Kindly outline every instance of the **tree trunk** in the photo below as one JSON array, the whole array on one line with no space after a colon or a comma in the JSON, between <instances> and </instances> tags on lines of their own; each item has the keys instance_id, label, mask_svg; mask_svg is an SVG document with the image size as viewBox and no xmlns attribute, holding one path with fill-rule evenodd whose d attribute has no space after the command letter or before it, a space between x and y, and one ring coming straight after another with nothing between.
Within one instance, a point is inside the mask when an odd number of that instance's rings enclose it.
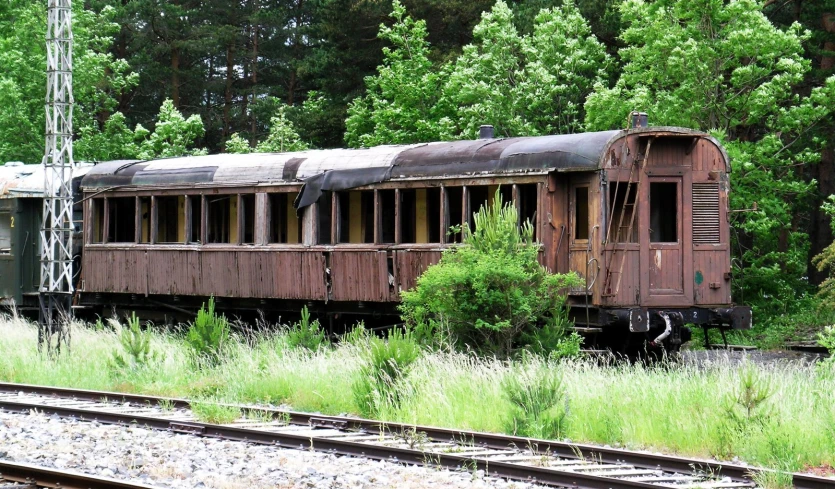
<instances>
[{"instance_id":1,"label":"tree trunk","mask_svg":"<svg viewBox=\"0 0 835 489\"><path fill-rule=\"evenodd\" d=\"M180 80L179 76L180 56L179 50L176 46L172 46L171 51L171 94L173 105L178 109L180 105L180 96L179 92Z\"/></svg>"},{"instance_id":2,"label":"tree trunk","mask_svg":"<svg viewBox=\"0 0 835 489\"><path fill-rule=\"evenodd\" d=\"M230 135L231 123L232 87L234 74L234 62L233 55L234 51L233 46L229 45L226 51L226 79L224 105L223 116L223 138L226 138Z\"/></svg>"}]
</instances>

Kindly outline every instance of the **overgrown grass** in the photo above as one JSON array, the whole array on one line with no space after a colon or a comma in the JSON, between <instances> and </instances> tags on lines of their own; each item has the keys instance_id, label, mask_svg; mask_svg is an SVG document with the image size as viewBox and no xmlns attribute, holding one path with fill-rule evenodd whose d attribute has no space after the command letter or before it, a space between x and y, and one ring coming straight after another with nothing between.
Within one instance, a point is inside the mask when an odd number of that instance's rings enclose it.
<instances>
[{"instance_id":1,"label":"overgrown grass","mask_svg":"<svg viewBox=\"0 0 835 489\"><path fill-rule=\"evenodd\" d=\"M478 358L466 353L422 351L391 387L398 402L377 403L377 415L386 420L499 432L522 423L579 442L603 443L633 448L646 448L694 456L733 458L785 470L797 470L807 466L835 465L835 370L810 366L740 365L719 361L707 367L681 366L648 367L637 365L600 366L588 361L559 361L531 355L522 361ZM117 332L105 328L101 331L74 325L71 350L54 361L36 351L36 327L22 320L0 321L0 379L7 381L189 397L204 401L204 416L229 419L214 406L221 402L260 402L289 405L294 409L332 414L361 412L353 389L362 379L369 353L368 341L347 341L335 347L312 350L289 347L285 332L246 338L233 334L218 362L199 362L181 335L150 331L151 360L131 369L114 369L110 359L124 348ZM543 391L526 397L529 386ZM520 370L527 376L518 383Z\"/></svg>"}]
</instances>

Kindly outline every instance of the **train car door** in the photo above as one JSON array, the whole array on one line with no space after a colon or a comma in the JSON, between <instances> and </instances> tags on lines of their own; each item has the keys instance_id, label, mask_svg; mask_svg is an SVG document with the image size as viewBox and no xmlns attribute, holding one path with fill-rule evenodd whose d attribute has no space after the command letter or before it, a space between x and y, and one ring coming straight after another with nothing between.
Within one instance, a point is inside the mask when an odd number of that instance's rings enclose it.
<instances>
[{"instance_id":1,"label":"train car door","mask_svg":"<svg viewBox=\"0 0 835 489\"><path fill-rule=\"evenodd\" d=\"M596 175L573 176L568 187L569 193L569 270L576 272L584 282L571 290L572 295L586 294L588 290L592 290L599 266L595 257L596 253L595 243L600 240L599 231L599 226L595 225L597 213L600 209L596 204L598 200L598 190L596 184Z\"/></svg>"},{"instance_id":2,"label":"train car door","mask_svg":"<svg viewBox=\"0 0 835 489\"><path fill-rule=\"evenodd\" d=\"M649 176L645 182L644 193L646 204L642 206L641 222L646 224L641 231L641 287L642 305L647 306L688 306L692 304L692 283L684 278L691 276L688 272L692 267L691 227L683 225L689 221L690 212L689 176L682 176Z\"/></svg>"}]
</instances>

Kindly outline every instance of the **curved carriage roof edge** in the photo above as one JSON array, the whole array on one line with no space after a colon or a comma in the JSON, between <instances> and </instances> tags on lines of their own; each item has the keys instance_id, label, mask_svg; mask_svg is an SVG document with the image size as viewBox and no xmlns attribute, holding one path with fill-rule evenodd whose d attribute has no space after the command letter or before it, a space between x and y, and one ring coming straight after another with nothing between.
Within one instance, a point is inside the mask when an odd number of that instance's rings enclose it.
<instances>
[{"instance_id":1,"label":"curved carriage roof edge","mask_svg":"<svg viewBox=\"0 0 835 489\"><path fill-rule=\"evenodd\" d=\"M82 187L91 190L102 190L110 187L177 186L212 184L231 186L278 183L304 183L303 189L296 203L297 208L303 208L317 201L322 192L344 190L396 179L487 175L547 171L593 171L602 167L604 156L610 146L620 138L635 134L699 137L709 139L721 149L720 143L703 132L673 127L651 127L633 129L546 136L440 142L355 149L310 150L291 153L233 154L180 157L143 161L123 161L102 163L91 169L82 181Z\"/></svg>"}]
</instances>

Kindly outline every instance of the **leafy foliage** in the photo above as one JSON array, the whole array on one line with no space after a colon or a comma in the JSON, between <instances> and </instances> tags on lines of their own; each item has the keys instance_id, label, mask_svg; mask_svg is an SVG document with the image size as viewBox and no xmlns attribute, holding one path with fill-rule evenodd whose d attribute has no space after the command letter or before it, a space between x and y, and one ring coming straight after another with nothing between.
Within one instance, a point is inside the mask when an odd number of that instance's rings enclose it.
<instances>
[{"instance_id":1,"label":"leafy foliage","mask_svg":"<svg viewBox=\"0 0 835 489\"><path fill-rule=\"evenodd\" d=\"M384 48L385 59L376 76L366 78L367 95L352 102L347 122L346 142L353 146L361 146L476 137L480 125L492 123L501 136L531 135L574 132L582 127L583 105L595 82L605 81L610 59L603 45L592 35L589 25L572 2L567 1L558 7L540 10L533 23L533 32L528 35L520 34L515 27L513 13L506 2L499 0L490 12L485 12L473 32L474 42L464 47L460 58L443 64L431 63L425 21L416 21L406 15L404 7L396 1L392 15L396 23L391 27L381 26L380 37L392 43L394 49Z\"/></svg>"},{"instance_id":2,"label":"leafy foliage","mask_svg":"<svg viewBox=\"0 0 835 489\"><path fill-rule=\"evenodd\" d=\"M109 365L116 370L124 372L131 372L149 364L151 362L156 359L156 354L151 349L151 332L147 331L143 332L140 326L139 320L133 312L126 328L122 327L119 335L119 339L123 352L114 352Z\"/></svg>"},{"instance_id":3,"label":"leafy foliage","mask_svg":"<svg viewBox=\"0 0 835 489\"><path fill-rule=\"evenodd\" d=\"M511 417L508 421L507 431L515 435L548 439L555 439L565 435L567 417L569 413L568 400L560 373L544 369L533 369L522 366L510 371L502 380L502 391L512 405Z\"/></svg>"},{"instance_id":4,"label":"leafy foliage","mask_svg":"<svg viewBox=\"0 0 835 489\"><path fill-rule=\"evenodd\" d=\"M220 358L224 349L230 338L230 327L226 316L215 314L215 302L213 297L208 300L208 305L202 305L194 322L190 325L185 338L187 343L196 354L210 363L216 363Z\"/></svg>"},{"instance_id":5,"label":"leafy foliage","mask_svg":"<svg viewBox=\"0 0 835 489\"><path fill-rule=\"evenodd\" d=\"M446 128L451 125L451 120L444 116L444 108L441 102L440 93L445 74L436 70L429 58L430 48L427 38L426 21L420 20L416 21L406 14L405 8L399 1L394 0L391 17L396 21L391 28L381 24L378 36L392 44L393 48L383 47L384 62L378 68L377 76L365 77L366 95L357 98L349 105L345 139L347 144L354 147L387 144L398 144L445 139L450 139L450 134Z\"/></svg>"},{"instance_id":6,"label":"leafy foliage","mask_svg":"<svg viewBox=\"0 0 835 489\"><path fill-rule=\"evenodd\" d=\"M400 401L400 396L397 389L413 363L420 356L421 350L410 331L404 332L398 329L391 329L384 340L375 336L367 336L367 345L363 350L363 357L358 379L352 387L354 398L361 414L368 417L376 416L382 407L387 404L396 408Z\"/></svg>"},{"instance_id":7,"label":"leafy foliage","mask_svg":"<svg viewBox=\"0 0 835 489\"><path fill-rule=\"evenodd\" d=\"M179 110L175 108L171 100L165 100L160 108L153 133L139 124L132 132L127 126L125 116L118 112L112 115L105 124L102 132L94 126L86 126L81 129L81 137L76 144L78 156L85 160L102 161L117 159L149 159L190 155L205 154L205 149L194 149L195 142L204 135L203 124L199 116L195 115L185 118Z\"/></svg>"},{"instance_id":8,"label":"leafy foliage","mask_svg":"<svg viewBox=\"0 0 835 489\"><path fill-rule=\"evenodd\" d=\"M813 261L819 270L823 271L825 270L829 272L829 277L820 285L820 289L818 295L822 300L821 306L835 310L835 277L832 276L835 274L835 242L824 249L822 253L814 257ZM824 203L822 207L825 212L831 216L835 216L835 195L829 196L828 201ZM831 225L835 228L835 222Z\"/></svg>"},{"instance_id":9,"label":"leafy foliage","mask_svg":"<svg viewBox=\"0 0 835 489\"><path fill-rule=\"evenodd\" d=\"M531 335L538 326L556 321L564 301L563 290L579 282L576 275L549 274L537 261L540 246L533 241L533 228L529 222L518 225L518 212L515 206L503 202L500 194L497 190L492 205L480 209L475 215L475 230L465 226L463 245L445 250L439 263L428 268L419 279L415 289L402 294L403 300L401 311L407 323L418 327L433 320L446 322L461 348L471 345L477 348L505 355L509 354L524 331Z\"/></svg>"},{"instance_id":10,"label":"leafy foliage","mask_svg":"<svg viewBox=\"0 0 835 489\"><path fill-rule=\"evenodd\" d=\"M592 34L589 25L572 2L567 1L558 7L542 10L535 16L532 35L519 35L513 21L513 13L506 3L499 0L490 12L485 12L473 32L474 43L464 47L462 55L455 62L444 91L450 105L457 107L458 137L469 138L475 137L481 124L492 124L500 135L517 136L575 132L581 128L584 114L583 104L595 83L605 83L610 59L603 46Z\"/></svg>"},{"instance_id":11,"label":"leafy foliage","mask_svg":"<svg viewBox=\"0 0 835 489\"><path fill-rule=\"evenodd\" d=\"M46 19L46 5L41 2L13 0L0 6L0 66L4 67L0 75L0 161L20 160L29 163L40 162L43 156L45 119L44 102L46 94L46 52L45 47ZM109 52L119 27L115 21L115 10L108 6L97 12L84 8L84 2L74 2L73 9L74 126L79 128L94 124L96 119L116 108L117 98L137 85L139 76L131 71L126 61Z\"/></svg>"},{"instance_id":12,"label":"leafy foliage","mask_svg":"<svg viewBox=\"0 0 835 489\"><path fill-rule=\"evenodd\" d=\"M322 329L318 319L310 321L310 314L307 306L304 306L301 312L301 320L295 323L286 330L286 336L287 344L292 348L300 347L312 351L316 351L327 344L325 333Z\"/></svg>"}]
</instances>

